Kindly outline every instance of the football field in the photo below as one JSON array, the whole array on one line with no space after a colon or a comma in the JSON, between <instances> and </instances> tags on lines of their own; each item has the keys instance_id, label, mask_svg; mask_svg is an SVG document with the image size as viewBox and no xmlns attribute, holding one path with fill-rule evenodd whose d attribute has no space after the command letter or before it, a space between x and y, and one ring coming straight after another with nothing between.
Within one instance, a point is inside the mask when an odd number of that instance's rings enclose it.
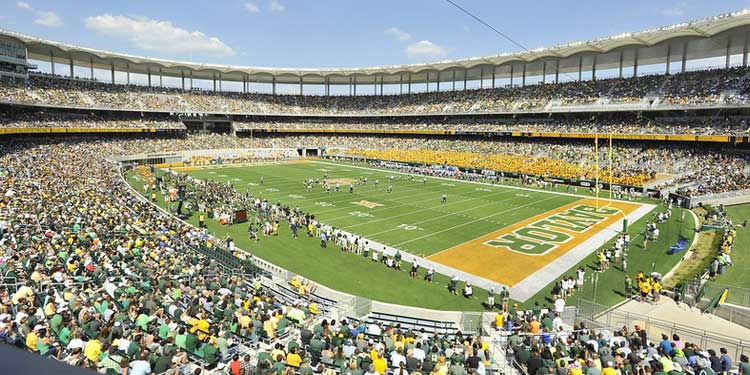
<instances>
[{"instance_id":1,"label":"football field","mask_svg":"<svg viewBox=\"0 0 750 375\"><path fill-rule=\"evenodd\" d=\"M414 254L420 262L431 262L448 268L436 267L440 273L455 272L461 275L474 275L478 280L510 286L514 299L525 300L554 280L617 234L623 218L628 218L631 223L650 212L654 205L631 202L597 200L587 196L513 186L492 185L465 181L415 176L382 169L375 169L354 165L312 160L268 165L186 168L181 170L197 178L231 183L241 192L247 191L276 203L300 208L315 215L318 221L360 236L371 242L372 247L384 246L404 252L407 260ZM331 187L329 193L318 183L309 192L303 184L306 179L321 180L328 176Z\"/></svg>"}]
</instances>

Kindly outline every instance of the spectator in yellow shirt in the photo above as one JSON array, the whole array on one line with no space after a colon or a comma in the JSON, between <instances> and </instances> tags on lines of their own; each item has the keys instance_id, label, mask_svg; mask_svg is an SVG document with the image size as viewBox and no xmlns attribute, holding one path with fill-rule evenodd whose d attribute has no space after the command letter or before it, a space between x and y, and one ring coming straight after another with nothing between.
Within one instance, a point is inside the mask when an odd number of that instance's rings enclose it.
<instances>
[{"instance_id":1,"label":"spectator in yellow shirt","mask_svg":"<svg viewBox=\"0 0 750 375\"><path fill-rule=\"evenodd\" d=\"M84 347L83 352L85 357L94 364L98 364L99 358L101 354L102 344L98 339L93 339L88 341Z\"/></svg>"},{"instance_id":2,"label":"spectator in yellow shirt","mask_svg":"<svg viewBox=\"0 0 750 375\"><path fill-rule=\"evenodd\" d=\"M36 325L33 330L33 331L26 335L26 345L30 350L35 351L37 350L37 344L39 337L38 338L38 333L43 327L40 325Z\"/></svg>"},{"instance_id":3,"label":"spectator in yellow shirt","mask_svg":"<svg viewBox=\"0 0 750 375\"><path fill-rule=\"evenodd\" d=\"M297 348L292 348L286 358L287 364L287 365L295 367L299 367L300 366L302 362L302 358L300 356L297 352Z\"/></svg>"},{"instance_id":4,"label":"spectator in yellow shirt","mask_svg":"<svg viewBox=\"0 0 750 375\"><path fill-rule=\"evenodd\" d=\"M387 362L386 361L383 357L383 353L378 353L376 358L373 361L373 365L376 372L382 375L385 375L388 368Z\"/></svg>"}]
</instances>

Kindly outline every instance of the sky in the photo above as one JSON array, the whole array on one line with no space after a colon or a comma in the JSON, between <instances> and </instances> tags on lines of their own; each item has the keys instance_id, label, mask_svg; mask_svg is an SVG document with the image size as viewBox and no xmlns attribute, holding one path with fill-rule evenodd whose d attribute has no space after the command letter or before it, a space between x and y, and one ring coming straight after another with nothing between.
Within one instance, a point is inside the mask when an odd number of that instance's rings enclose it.
<instances>
[{"instance_id":1,"label":"sky","mask_svg":"<svg viewBox=\"0 0 750 375\"><path fill-rule=\"evenodd\" d=\"M95 48L150 57L233 65L318 68L362 67L418 63L490 55L522 49L460 11L445 0L376 0L239 0L183 1L156 0L102 1L0 0L0 27L33 36ZM539 0L530 2L493 0L453 0L526 48L542 47L657 27L749 8L750 0L684 0L575 1Z\"/></svg>"}]
</instances>

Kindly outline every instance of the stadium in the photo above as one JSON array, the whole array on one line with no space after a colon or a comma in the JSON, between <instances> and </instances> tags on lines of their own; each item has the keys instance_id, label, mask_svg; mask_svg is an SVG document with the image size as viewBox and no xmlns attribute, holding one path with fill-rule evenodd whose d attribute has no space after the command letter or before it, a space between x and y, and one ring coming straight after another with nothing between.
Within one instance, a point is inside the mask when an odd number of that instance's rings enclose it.
<instances>
[{"instance_id":1,"label":"stadium","mask_svg":"<svg viewBox=\"0 0 750 375\"><path fill-rule=\"evenodd\" d=\"M750 215L750 9L614 35L478 57L356 68L288 68L209 63L135 55L36 36L0 27L0 300L0 355L10 373L101 374L414 375L557 375L749 374L750 262L748 219ZM20 1L15 8L41 17L36 24L53 23L49 14ZM477 15L449 0L455 7L505 37Z\"/></svg>"}]
</instances>

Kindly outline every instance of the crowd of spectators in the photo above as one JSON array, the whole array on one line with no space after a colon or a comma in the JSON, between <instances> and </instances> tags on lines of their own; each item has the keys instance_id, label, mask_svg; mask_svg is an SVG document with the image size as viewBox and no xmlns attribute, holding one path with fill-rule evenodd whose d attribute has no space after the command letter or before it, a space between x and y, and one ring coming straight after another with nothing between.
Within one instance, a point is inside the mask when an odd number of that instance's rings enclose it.
<instances>
[{"instance_id":1,"label":"crowd of spectators","mask_svg":"<svg viewBox=\"0 0 750 375\"><path fill-rule=\"evenodd\" d=\"M284 304L260 288L257 281L246 275L231 273L216 261L192 249L200 247L212 252L220 245L203 230L188 226L159 213L150 204L137 200L104 157L114 152L111 143L93 140L59 142L41 141L11 141L0 144L0 191L4 192L0 206L0 276L4 281L0 291L0 340L78 366L90 368L109 374L137 374L158 373L179 368L182 373L192 373L196 363L210 369L246 344L251 346L285 332L295 326L311 322L308 306L304 303Z\"/></svg>"},{"instance_id":2,"label":"crowd of spectators","mask_svg":"<svg viewBox=\"0 0 750 375\"><path fill-rule=\"evenodd\" d=\"M94 128L113 129L171 129L182 130L186 129L183 122L170 118L144 118L139 115L129 114L119 114L110 116L104 115L69 113L64 112L21 111L17 112L0 112L0 128L81 128L90 129Z\"/></svg>"},{"instance_id":3,"label":"crowd of spectators","mask_svg":"<svg viewBox=\"0 0 750 375\"><path fill-rule=\"evenodd\" d=\"M253 122L233 122L234 129L241 130L290 129L301 130L364 130L369 131L392 130L416 130L474 132L535 132L568 133L639 134L672 135L750 135L750 127L747 123L747 118L736 118L671 118L667 120L656 119L652 120L644 118L630 121L622 120L615 121L607 120L596 121L575 119L564 120L546 119L454 119L448 118L437 120L422 119L414 120L402 119L387 121L369 118L363 121L331 122L293 121Z\"/></svg>"},{"instance_id":4,"label":"crowd of spectators","mask_svg":"<svg viewBox=\"0 0 750 375\"><path fill-rule=\"evenodd\" d=\"M735 364L727 348L712 349L700 347L700 343L683 342L678 334L669 335L663 334L661 341L650 341L644 327L636 325L631 329L627 325L615 331L590 329L583 323L578 324L571 330L553 330L552 318L553 312L548 313L528 314L521 319L525 326L537 327L538 333L531 335L525 334L520 330L513 330L507 341L509 350L513 357L529 375L557 374L564 375L600 374L605 375L691 374L702 375L727 375L735 371ZM740 374L746 374L750 369L747 355L741 354L736 365Z\"/></svg>"},{"instance_id":5,"label":"crowd of spectators","mask_svg":"<svg viewBox=\"0 0 750 375\"><path fill-rule=\"evenodd\" d=\"M227 362L230 374L284 372L291 369L307 375L335 367L345 374L385 374L386 370L435 374L484 374L492 360L486 342L473 335L444 335L356 321L338 322L314 318L315 308L301 299L291 303L278 300L245 275L231 274L216 261L192 249L234 249L230 238L222 243L200 228L191 227L162 214L135 197L104 157L125 151L172 148L223 148L230 138L245 148L267 145L280 139L251 139L214 135L172 139L132 139L124 140L81 138L58 140L5 140L0 146L0 277L15 281L0 287L0 340L70 363L117 375L127 368L130 374L160 373L173 368L188 373L199 363L205 368L220 368ZM560 312L521 314L512 307L503 316L511 333L509 341L513 355L534 374L557 372L577 375L582 368L645 369L644 359L652 369L684 367L706 368L705 363L692 345L670 350L635 343L626 332L614 335L624 340L602 340L582 326L570 333L554 323ZM257 201L214 183L207 183L197 192L213 205L249 206L264 218ZM269 220L311 220L303 212L268 206ZM271 342L272 346L260 346L256 361L234 354L244 345ZM155 179L143 179L147 193L162 188ZM292 331L291 341L272 341ZM404 137L403 150L409 142L426 142ZM645 354L636 362L630 353ZM553 334L524 336L521 332ZM538 143L522 146L538 150ZM400 145L401 137L390 141Z\"/></svg>"},{"instance_id":6,"label":"crowd of spectators","mask_svg":"<svg viewBox=\"0 0 750 375\"><path fill-rule=\"evenodd\" d=\"M248 137L237 137L225 134L190 135L183 138L153 138L113 142L113 146L122 154L193 149L254 148L323 148L328 155L364 156L395 161L436 164L444 163L471 168L486 168L506 172L588 179L596 177L596 155L592 142L530 139L526 140L409 136L286 135L277 134ZM658 174L675 175L671 186L688 185L680 191L692 196L750 188L750 181L747 177L750 160L742 153L727 153L717 149L686 144L659 144L644 142L616 142L612 151L613 176L615 181L640 185L651 182ZM602 144L599 150L600 180L608 181L609 173L609 148Z\"/></svg>"},{"instance_id":7,"label":"crowd of spectators","mask_svg":"<svg viewBox=\"0 0 750 375\"><path fill-rule=\"evenodd\" d=\"M490 169L506 172L580 179L591 179L596 177L597 154L591 141L502 138L388 135L322 135L261 134L252 136L234 136L227 134L206 134L168 137L160 135L147 139L129 139L125 141L114 141L109 144L122 154L207 149L234 149L267 148L271 149L322 148L329 154L354 155L397 161L436 164L444 163L467 168ZM659 189L677 185L681 194L696 196L750 188L748 157L742 153L728 153L717 149L687 144L664 144L617 141L611 151L613 182L639 186L649 183L659 174L675 175L670 185L659 185ZM610 153L605 141L600 144L598 160L600 180L608 181ZM251 155L252 158L284 158L289 155L273 153L266 155ZM198 158L190 160L196 165L217 162L212 158ZM228 162L241 162L246 155L238 155ZM93 121L82 118L97 127L104 127L100 121Z\"/></svg>"},{"instance_id":8,"label":"crowd of spectators","mask_svg":"<svg viewBox=\"0 0 750 375\"><path fill-rule=\"evenodd\" d=\"M277 129L346 130L385 131L394 130L418 130L472 132L524 132L634 134L678 135L750 135L750 127L747 122L747 117L739 116L729 117L705 117L650 119L645 118L633 119L594 120L572 119L561 120L555 119L501 119L443 118L439 119L421 118L412 119L404 118L387 120L368 118L364 119L350 118L344 121L271 121L255 122L237 121L233 122L233 128L238 131ZM0 128L127 128L144 129L148 128L185 130L185 124L176 117L172 116L162 118L146 117L136 114L99 115L58 112L0 112Z\"/></svg>"},{"instance_id":9,"label":"crowd of spectators","mask_svg":"<svg viewBox=\"0 0 750 375\"><path fill-rule=\"evenodd\" d=\"M0 192L0 275L6 282L0 288L0 341L76 366L84 367L108 374L158 374L175 371L181 374L217 373L228 374L325 373L331 369L344 374L382 374L401 371L441 374L458 370L484 375L491 361L488 343L473 335L456 332L442 334L370 321L337 321L315 318L319 310L302 298L290 303L277 299L254 279L242 274L231 273L218 262L193 249L200 247L211 250L225 245L230 252L234 247L230 238L221 241L208 235L204 229L187 226L155 210L149 203L138 200L104 158L128 141L113 142L86 138L61 142L44 140L12 141L0 143ZM228 187L207 181L198 192L208 206L218 208L229 199L239 206L254 204ZM170 184L168 179L144 178L145 192L162 190ZM259 216L280 214L283 210L269 206L258 210ZM285 214L300 217L297 211ZM246 356L239 351L249 348Z\"/></svg>"},{"instance_id":10,"label":"crowd of spectators","mask_svg":"<svg viewBox=\"0 0 750 375\"><path fill-rule=\"evenodd\" d=\"M558 106L585 105L597 102L626 104L644 101L650 105L658 98L663 98L659 105L684 106L744 103L747 92L747 67L687 72L670 75L651 75L635 77L539 84L488 89L477 89L409 94L372 96L326 96L274 95L253 93L223 92L129 85L114 85L90 80L72 79L54 76L33 74L27 81L5 80L0 83L0 101L93 108L109 108L190 112L322 114L374 113L389 114L418 113L461 113L540 110L549 104Z\"/></svg>"}]
</instances>

